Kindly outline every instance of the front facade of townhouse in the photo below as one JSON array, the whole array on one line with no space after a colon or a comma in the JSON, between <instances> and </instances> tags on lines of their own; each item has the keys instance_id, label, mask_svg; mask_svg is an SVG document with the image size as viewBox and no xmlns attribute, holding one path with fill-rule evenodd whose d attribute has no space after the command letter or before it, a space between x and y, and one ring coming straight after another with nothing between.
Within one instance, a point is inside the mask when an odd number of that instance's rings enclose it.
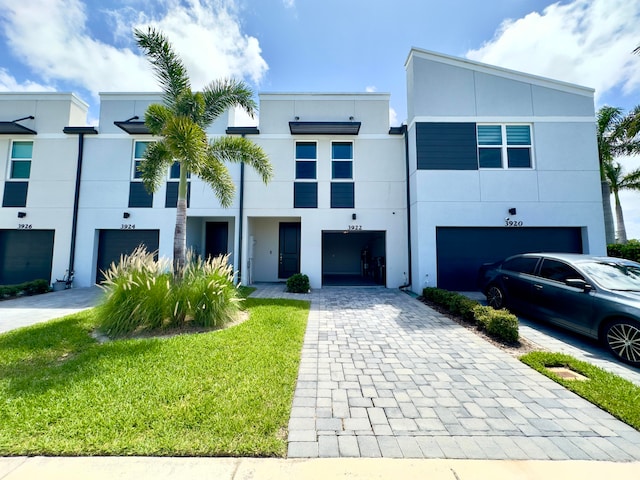
<instances>
[{"instance_id":1,"label":"front facade of townhouse","mask_svg":"<svg viewBox=\"0 0 640 480\"><path fill-rule=\"evenodd\" d=\"M223 115L208 129L208 136L243 135L262 146L274 167L274 179L265 186L254 171L241 165L228 165L238 192L231 208L222 208L210 188L196 177L189 178L187 246L202 257L227 253L243 284L283 281L295 272L308 274L313 288L334 285L381 285L391 288L406 286L418 293L426 286L474 291L478 266L513 253L547 250L605 254L605 245L592 90L413 48L406 62L408 122L401 127L389 127L389 95L377 93L261 93L259 126L237 125L232 111ZM0 284L18 283L36 278L61 279L69 269L74 272L73 286L89 286L101 280L101 271L141 243L165 257L172 256L178 169L170 169L160 190L151 196L144 190L136 168L148 143L154 141L142 121L147 105L161 101L159 93L101 93L99 127L86 127L87 105L72 94L0 94L0 164L2 168L0 222Z\"/></svg>"}]
</instances>

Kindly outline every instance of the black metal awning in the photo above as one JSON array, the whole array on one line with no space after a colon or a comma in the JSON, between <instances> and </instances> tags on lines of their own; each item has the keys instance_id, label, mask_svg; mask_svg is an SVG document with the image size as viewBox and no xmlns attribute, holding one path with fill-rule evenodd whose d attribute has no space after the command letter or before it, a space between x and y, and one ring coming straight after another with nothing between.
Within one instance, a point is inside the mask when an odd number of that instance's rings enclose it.
<instances>
[{"instance_id":1,"label":"black metal awning","mask_svg":"<svg viewBox=\"0 0 640 480\"><path fill-rule=\"evenodd\" d=\"M98 134L96 127L90 126L68 126L63 128L63 133L68 134Z\"/></svg>"},{"instance_id":2,"label":"black metal awning","mask_svg":"<svg viewBox=\"0 0 640 480\"><path fill-rule=\"evenodd\" d=\"M151 134L148 128L143 121L137 121L128 120L124 121L114 121L115 125L127 133L131 135L149 135Z\"/></svg>"},{"instance_id":3,"label":"black metal awning","mask_svg":"<svg viewBox=\"0 0 640 480\"><path fill-rule=\"evenodd\" d=\"M227 127L226 132L226 134L233 135L231 134L240 135L252 135L250 134L256 135L260 133L258 127L252 126L248 127Z\"/></svg>"},{"instance_id":4,"label":"black metal awning","mask_svg":"<svg viewBox=\"0 0 640 480\"><path fill-rule=\"evenodd\" d=\"M19 124L14 121L0 121L0 134L17 135L33 135L37 134L37 132L24 126Z\"/></svg>"},{"instance_id":5,"label":"black metal awning","mask_svg":"<svg viewBox=\"0 0 640 480\"><path fill-rule=\"evenodd\" d=\"M358 135L361 124L361 122L309 122L295 121L289 123L290 130L291 134L316 135Z\"/></svg>"}]
</instances>

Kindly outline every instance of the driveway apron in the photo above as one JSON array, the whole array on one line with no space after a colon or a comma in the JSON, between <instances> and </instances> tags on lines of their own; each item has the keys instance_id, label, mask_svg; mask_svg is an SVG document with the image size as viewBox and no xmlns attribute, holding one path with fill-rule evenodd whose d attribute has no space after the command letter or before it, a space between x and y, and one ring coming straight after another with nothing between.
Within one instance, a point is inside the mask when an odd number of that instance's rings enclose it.
<instances>
[{"instance_id":1,"label":"driveway apron","mask_svg":"<svg viewBox=\"0 0 640 480\"><path fill-rule=\"evenodd\" d=\"M538 373L475 334L402 292L380 288L325 288L304 296L312 301L290 421L288 457L357 457L579 460L640 461L640 432L627 425ZM292 296L280 293L283 287L257 290L256 296Z\"/></svg>"}]
</instances>

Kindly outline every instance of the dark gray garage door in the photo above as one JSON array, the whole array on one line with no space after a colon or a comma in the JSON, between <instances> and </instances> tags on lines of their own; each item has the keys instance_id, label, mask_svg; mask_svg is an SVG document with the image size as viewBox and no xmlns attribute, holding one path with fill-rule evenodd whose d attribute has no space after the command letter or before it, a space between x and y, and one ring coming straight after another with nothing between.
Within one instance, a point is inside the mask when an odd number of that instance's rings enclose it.
<instances>
[{"instance_id":1,"label":"dark gray garage door","mask_svg":"<svg viewBox=\"0 0 640 480\"><path fill-rule=\"evenodd\" d=\"M96 282L101 282L104 278L101 271L107 270L112 262L118 262L122 254L130 254L141 244L145 245L147 251L152 252L158 250L159 246L159 230L100 230L99 234L98 255Z\"/></svg>"},{"instance_id":2,"label":"dark gray garage door","mask_svg":"<svg viewBox=\"0 0 640 480\"><path fill-rule=\"evenodd\" d=\"M322 236L322 265L323 285L327 286L334 285L386 285L386 236L384 231L355 231L339 232L323 231Z\"/></svg>"},{"instance_id":3,"label":"dark gray garage door","mask_svg":"<svg viewBox=\"0 0 640 480\"><path fill-rule=\"evenodd\" d=\"M44 279L49 283L51 280L54 239L54 230L0 230L0 285L10 285L38 279Z\"/></svg>"},{"instance_id":4,"label":"dark gray garage door","mask_svg":"<svg viewBox=\"0 0 640 480\"><path fill-rule=\"evenodd\" d=\"M477 275L479 267L484 263L494 262L508 256L520 253L548 251L548 252L583 253L581 229L577 227L538 227L502 228L438 227L436 231L438 288L461 291L472 291L477 289Z\"/></svg>"}]
</instances>

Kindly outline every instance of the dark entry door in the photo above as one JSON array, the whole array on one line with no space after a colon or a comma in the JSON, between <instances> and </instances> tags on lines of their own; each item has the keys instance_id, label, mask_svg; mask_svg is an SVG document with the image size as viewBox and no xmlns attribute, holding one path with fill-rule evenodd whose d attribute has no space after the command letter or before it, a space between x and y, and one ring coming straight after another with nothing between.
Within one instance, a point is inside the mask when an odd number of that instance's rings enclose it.
<instances>
[{"instance_id":1,"label":"dark entry door","mask_svg":"<svg viewBox=\"0 0 640 480\"><path fill-rule=\"evenodd\" d=\"M279 224L279 259L278 278L285 279L296 273L300 273L300 242L301 234L300 223L294 223L284 222Z\"/></svg>"},{"instance_id":2,"label":"dark entry door","mask_svg":"<svg viewBox=\"0 0 640 480\"><path fill-rule=\"evenodd\" d=\"M228 222L207 222L206 225L205 253L205 257L216 257L220 255L224 255L228 253Z\"/></svg>"}]
</instances>

